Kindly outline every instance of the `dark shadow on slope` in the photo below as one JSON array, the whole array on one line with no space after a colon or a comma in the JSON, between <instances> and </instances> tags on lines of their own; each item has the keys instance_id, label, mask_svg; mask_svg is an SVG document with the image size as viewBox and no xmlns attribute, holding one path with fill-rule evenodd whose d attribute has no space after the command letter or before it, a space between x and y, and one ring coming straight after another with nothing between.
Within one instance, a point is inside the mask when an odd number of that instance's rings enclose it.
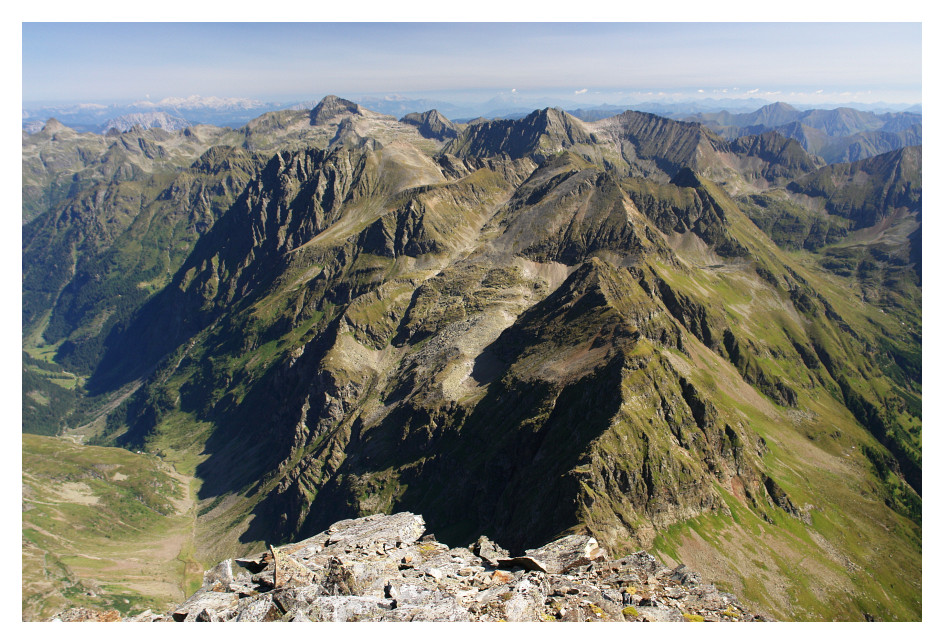
<instances>
[{"instance_id":1,"label":"dark shadow on slope","mask_svg":"<svg viewBox=\"0 0 944 644\"><path fill-rule=\"evenodd\" d=\"M575 524L580 484L572 472L592 440L604 433L620 406L621 352L602 353L596 367L556 379L513 376L507 369L525 353L543 344L541 363L557 358L553 343L615 342L629 331L620 329L597 286L594 263L589 262L574 272L553 294L527 312L488 347L473 368L472 378L491 381L484 397L469 409L420 389L395 399L397 405L379 425L366 430L355 420L339 469L325 480L309 505L305 492L289 488L261 502L243 540L289 540L314 534L336 521L359 512L364 500L379 493L372 481L379 472L396 471L399 490L390 511L408 510L421 513L438 537L455 543L485 533L512 547L534 545ZM286 524L285 517L306 515L305 522L296 528Z\"/></svg>"},{"instance_id":2,"label":"dark shadow on slope","mask_svg":"<svg viewBox=\"0 0 944 644\"><path fill-rule=\"evenodd\" d=\"M278 244L281 223L270 211L277 210L275 197L269 201L253 192L278 196L282 160L277 154L269 161L256 180L263 183L260 189L251 181L230 209L195 243L192 251L167 286L145 303L127 323L114 327L105 340L103 356L87 384L88 392L93 395L116 389L151 372L164 359L225 313L230 315L251 305L267 293L286 265L284 250ZM299 233L300 224L296 220L288 232L298 234L312 234L308 227ZM308 155L320 160L318 152L306 151ZM256 210L264 207L267 212L260 215Z\"/></svg>"},{"instance_id":3,"label":"dark shadow on slope","mask_svg":"<svg viewBox=\"0 0 944 644\"><path fill-rule=\"evenodd\" d=\"M207 439L203 453L209 456L196 468L196 476L204 481L200 491L201 500L227 493L240 493L262 484L266 475L273 474L278 465L290 456L296 441L296 428L305 421L302 411L304 400L311 400L315 408L308 410L311 417L322 416L324 410L317 407L325 386L319 377L321 360L334 343L338 324L336 320L305 348L305 353L289 368L289 361L278 361L257 380L250 384L244 398L238 402L228 393L218 404L211 414L216 428Z\"/></svg>"},{"instance_id":4,"label":"dark shadow on slope","mask_svg":"<svg viewBox=\"0 0 944 644\"><path fill-rule=\"evenodd\" d=\"M363 433L356 432L347 448L348 460L319 492L303 525L293 534L272 534L271 528L278 515L307 509L273 496L257 508L257 514L242 540L292 538L315 534L336 521L356 514L360 477L390 468L400 469L399 485L406 490L389 511L410 511L424 515L428 530L446 543L465 544L484 533L515 550L539 545L577 522L580 483L572 473L591 442L603 433L619 408L620 360L614 360L584 378L566 385L544 381L521 382L509 377L491 384L485 397L467 414L455 406L429 409L405 402L380 425Z\"/></svg>"},{"instance_id":5,"label":"dark shadow on slope","mask_svg":"<svg viewBox=\"0 0 944 644\"><path fill-rule=\"evenodd\" d=\"M909 248L909 262L913 264L917 275L919 288L922 283L922 228L920 227L908 236Z\"/></svg>"}]
</instances>

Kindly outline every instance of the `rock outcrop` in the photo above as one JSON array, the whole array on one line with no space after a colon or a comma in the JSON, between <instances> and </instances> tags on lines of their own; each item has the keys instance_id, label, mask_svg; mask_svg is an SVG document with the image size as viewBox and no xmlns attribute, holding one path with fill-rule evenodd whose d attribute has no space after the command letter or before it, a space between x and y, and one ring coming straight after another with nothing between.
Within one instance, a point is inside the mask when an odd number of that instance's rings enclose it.
<instances>
[{"instance_id":1,"label":"rock outcrop","mask_svg":"<svg viewBox=\"0 0 944 644\"><path fill-rule=\"evenodd\" d=\"M767 621L763 616L752 614L731 595L719 591L683 565L671 570L643 551L612 561L591 535L570 535L514 558L484 536L468 548L451 548L425 533L425 522L421 516L405 512L392 515L376 515L337 522L325 531L300 542L276 547L258 555L224 561L205 573L203 587L165 616L148 611L122 621L258 621L577 621ZM69 609L51 621L118 621L115 612L101 613L85 609Z\"/></svg>"}]
</instances>

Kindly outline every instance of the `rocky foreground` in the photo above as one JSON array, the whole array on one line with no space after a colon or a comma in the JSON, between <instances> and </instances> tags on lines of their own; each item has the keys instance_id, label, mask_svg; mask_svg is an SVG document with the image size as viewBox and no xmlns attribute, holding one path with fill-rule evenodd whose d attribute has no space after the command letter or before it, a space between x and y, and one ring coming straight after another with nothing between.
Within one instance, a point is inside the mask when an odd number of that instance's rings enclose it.
<instances>
[{"instance_id":1,"label":"rocky foreground","mask_svg":"<svg viewBox=\"0 0 944 644\"><path fill-rule=\"evenodd\" d=\"M766 621L765 617L748 612L733 596L701 582L699 575L682 565L670 570L644 551L613 561L591 536L571 535L514 557L484 536L467 548L451 548L426 533L423 517L405 512L393 515L377 515L338 522L319 534L297 543L272 548L255 556L225 560L204 574L204 585L180 606L163 616L149 611L120 621L149 622L166 621L339 621L639 621L643 622L720 621ZM119 621L116 610L104 613L74 608L55 617L52 621Z\"/></svg>"}]
</instances>

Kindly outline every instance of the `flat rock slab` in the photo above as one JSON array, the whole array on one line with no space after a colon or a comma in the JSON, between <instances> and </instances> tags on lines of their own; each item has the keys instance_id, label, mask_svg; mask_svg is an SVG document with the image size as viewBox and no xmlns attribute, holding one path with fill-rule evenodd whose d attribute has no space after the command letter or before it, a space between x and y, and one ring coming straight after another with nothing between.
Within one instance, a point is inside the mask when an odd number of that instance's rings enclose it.
<instances>
[{"instance_id":1,"label":"flat rock slab","mask_svg":"<svg viewBox=\"0 0 944 644\"><path fill-rule=\"evenodd\" d=\"M256 597L246 598L241 600L239 609L234 621L239 622L266 622L279 621L283 614L281 609L271 594L264 594Z\"/></svg>"},{"instance_id":2,"label":"flat rock slab","mask_svg":"<svg viewBox=\"0 0 944 644\"><path fill-rule=\"evenodd\" d=\"M334 622L365 621L379 621L389 609L389 602L385 603L377 598L353 596L325 596L315 598L306 607L296 609L296 615L304 615L304 618L295 621Z\"/></svg>"},{"instance_id":3,"label":"flat rock slab","mask_svg":"<svg viewBox=\"0 0 944 644\"><path fill-rule=\"evenodd\" d=\"M414 543L422 536L425 530L425 522L421 516L405 512L392 515L377 515L342 521L331 526L326 532L325 547L334 546L338 548L357 549L374 549L379 546L385 546L390 549Z\"/></svg>"},{"instance_id":4,"label":"flat rock slab","mask_svg":"<svg viewBox=\"0 0 944 644\"><path fill-rule=\"evenodd\" d=\"M594 561L601 561L606 559L606 552L593 537L585 535L569 535L542 547L525 551L525 557L517 557L513 561L525 561L529 565L522 565L525 569L542 571L551 574L563 574L578 566L586 565Z\"/></svg>"},{"instance_id":5,"label":"flat rock slab","mask_svg":"<svg viewBox=\"0 0 944 644\"><path fill-rule=\"evenodd\" d=\"M497 560L498 567L504 569L509 570L518 567L530 571L543 572L548 573L548 565L541 560L530 556L520 556L509 558L501 558Z\"/></svg>"}]
</instances>

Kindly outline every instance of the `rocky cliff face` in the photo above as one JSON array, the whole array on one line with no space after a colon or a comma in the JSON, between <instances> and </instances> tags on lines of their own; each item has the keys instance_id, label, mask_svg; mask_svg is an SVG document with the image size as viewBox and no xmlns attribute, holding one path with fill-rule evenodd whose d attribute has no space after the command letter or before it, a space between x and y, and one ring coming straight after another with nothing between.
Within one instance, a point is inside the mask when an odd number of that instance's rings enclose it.
<instances>
[{"instance_id":1,"label":"rocky cliff face","mask_svg":"<svg viewBox=\"0 0 944 644\"><path fill-rule=\"evenodd\" d=\"M353 622L495 621L518 622L666 622L769 621L743 607L734 596L720 592L682 564L671 570L643 551L612 561L594 538L584 535L571 535L514 557L483 536L467 548L451 548L425 533L423 517L401 512L392 516L376 515L338 522L323 532L296 543L270 547L266 553L224 561L204 573L203 587L167 615L148 611L121 621L144 622ZM118 613L70 608L50 621L119 621Z\"/></svg>"}]
</instances>

